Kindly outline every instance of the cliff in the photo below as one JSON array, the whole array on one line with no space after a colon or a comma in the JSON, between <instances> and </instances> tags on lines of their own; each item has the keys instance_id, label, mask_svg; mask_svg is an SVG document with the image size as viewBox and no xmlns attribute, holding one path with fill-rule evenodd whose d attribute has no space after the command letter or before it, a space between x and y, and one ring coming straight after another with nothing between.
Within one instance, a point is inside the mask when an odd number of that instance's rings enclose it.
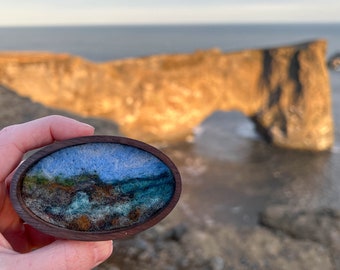
<instances>
[{"instance_id":1,"label":"cliff","mask_svg":"<svg viewBox=\"0 0 340 270\"><path fill-rule=\"evenodd\" d=\"M101 63L91 63L81 58L63 54L35 53L0 53L0 83L13 89L18 93L50 107L67 110L85 116L96 116L112 120L119 125L120 129L125 135L146 141L169 141L183 138L191 134L194 127L198 125L215 110L238 110L253 119L264 136L276 145L297 149L318 150L328 149L333 144L333 126L331 108L330 87L325 58L326 41L316 41L298 45L260 50L245 50L237 52L225 53L218 50L200 51L191 54L161 55Z\"/></svg>"}]
</instances>

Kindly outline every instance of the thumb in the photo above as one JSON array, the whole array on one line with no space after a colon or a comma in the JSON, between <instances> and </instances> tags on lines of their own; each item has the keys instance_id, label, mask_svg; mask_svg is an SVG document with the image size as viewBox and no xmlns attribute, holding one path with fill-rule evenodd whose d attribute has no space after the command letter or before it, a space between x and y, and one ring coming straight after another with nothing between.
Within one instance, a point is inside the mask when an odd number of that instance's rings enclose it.
<instances>
[{"instance_id":1,"label":"thumb","mask_svg":"<svg viewBox=\"0 0 340 270\"><path fill-rule=\"evenodd\" d=\"M13 267L8 267L8 269L17 269L36 270L40 269L59 270L84 270L91 269L103 262L111 255L113 248L112 241L94 242L69 241L67 240L57 240L51 244L29 253L13 255L12 259L7 262Z\"/></svg>"}]
</instances>

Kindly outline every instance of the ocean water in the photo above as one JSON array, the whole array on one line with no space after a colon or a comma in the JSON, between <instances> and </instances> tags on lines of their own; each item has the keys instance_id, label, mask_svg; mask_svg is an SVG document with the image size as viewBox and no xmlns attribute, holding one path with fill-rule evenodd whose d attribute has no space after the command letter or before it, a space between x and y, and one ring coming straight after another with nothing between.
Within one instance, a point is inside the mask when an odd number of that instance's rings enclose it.
<instances>
[{"instance_id":1,"label":"ocean water","mask_svg":"<svg viewBox=\"0 0 340 270\"><path fill-rule=\"evenodd\" d=\"M315 154L276 148L265 143L255 132L252 124L248 119L237 113L215 112L197 128L194 143L183 142L163 150L175 161L181 172L183 180L183 194L179 205L176 209L178 215L184 222L211 223L229 223L248 226L256 224L258 215L265 207L275 204L282 204L307 208L330 207L340 208L340 73L330 71L332 86L334 120L336 129L336 138L335 145L331 151ZM158 54L187 53L202 49L219 48L224 51L234 51L255 48L265 48L299 43L315 39L326 39L328 43L327 57L340 51L340 24L319 24L297 25L212 25L170 26L112 26L0 28L0 51L49 51L58 53L63 52L81 56L91 61L99 62L125 58L138 57Z\"/></svg>"},{"instance_id":2,"label":"ocean water","mask_svg":"<svg viewBox=\"0 0 340 270\"><path fill-rule=\"evenodd\" d=\"M329 54L340 50L340 24L258 25L235 25L167 25L159 26L155 25L141 26L99 26L63 27L0 27L0 50L18 50L64 52L78 55L93 61L106 61L116 59L167 53L185 53L200 49L219 48L224 51L231 51L252 48L263 48L303 42L314 39L327 39L329 43Z\"/></svg>"}]
</instances>

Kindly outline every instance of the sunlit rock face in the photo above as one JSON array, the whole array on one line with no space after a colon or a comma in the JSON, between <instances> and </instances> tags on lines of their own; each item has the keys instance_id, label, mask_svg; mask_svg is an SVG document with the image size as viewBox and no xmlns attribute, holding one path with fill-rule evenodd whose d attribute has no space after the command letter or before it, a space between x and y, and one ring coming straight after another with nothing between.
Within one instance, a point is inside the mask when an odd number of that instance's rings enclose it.
<instances>
[{"instance_id":1,"label":"sunlit rock face","mask_svg":"<svg viewBox=\"0 0 340 270\"><path fill-rule=\"evenodd\" d=\"M90 143L64 148L43 158L30 168L22 182L22 198L27 207L38 217L44 221L63 228L79 231L110 231L140 224L151 218L165 207L173 196L175 188L175 181L171 170L160 160L150 153L134 147L112 143Z\"/></svg>"},{"instance_id":2,"label":"sunlit rock face","mask_svg":"<svg viewBox=\"0 0 340 270\"><path fill-rule=\"evenodd\" d=\"M77 57L65 55L35 53L27 54L0 54L0 82L21 94L51 107L65 109L86 116L97 116L113 120L119 125L121 131L127 136L150 142L182 139L192 134L192 130L216 110L238 110L256 122L259 131L275 145L296 149L317 150L329 149L333 143L333 125L330 87L325 56L326 52L326 41L315 41L298 45L268 49L246 50L228 53L217 50L199 51L192 54L161 55L96 64Z\"/></svg>"}]
</instances>

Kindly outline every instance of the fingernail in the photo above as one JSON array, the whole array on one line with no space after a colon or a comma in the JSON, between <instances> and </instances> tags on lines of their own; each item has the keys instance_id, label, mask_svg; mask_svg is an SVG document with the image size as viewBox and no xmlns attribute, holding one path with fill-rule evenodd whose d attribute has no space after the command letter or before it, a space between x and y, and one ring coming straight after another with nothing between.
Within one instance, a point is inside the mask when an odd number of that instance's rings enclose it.
<instances>
[{"instance_id":1,"label":"fingernail","mask_svg":"<svg viewBox=\"0 0 340 270\"><path fill-rule=\"evenodd\" d=\"M102 242L97 242L94 248L94 250L96 261L96 266L97 266L109 258L112 253L113 249L113 242L111 241L100 241Z\"/></svg>"},{"instance_id":2,"label":"fingernail","mask_svg":"<svg viewBox=\"0 0 340 270\"><path fill-rule=\"evenodd\" d=\"M91 125L84 122L79 122L81 123L85 126L90 127L88 128L93 128L93 129L95 128Z\"/></svg>"},{"instance_id":3,"label":"fingernail","mask_svg":"<svg viewBox=\"0 0 340 270\"><path fill-rule=\"evenodd\" d=\"M81 123L82 127L83 128L91 130L92 130L94 133L95 127L93 127L93 126L83 122L79 122L79 121L77 122Z\"/></svg>"}]
</instances>

